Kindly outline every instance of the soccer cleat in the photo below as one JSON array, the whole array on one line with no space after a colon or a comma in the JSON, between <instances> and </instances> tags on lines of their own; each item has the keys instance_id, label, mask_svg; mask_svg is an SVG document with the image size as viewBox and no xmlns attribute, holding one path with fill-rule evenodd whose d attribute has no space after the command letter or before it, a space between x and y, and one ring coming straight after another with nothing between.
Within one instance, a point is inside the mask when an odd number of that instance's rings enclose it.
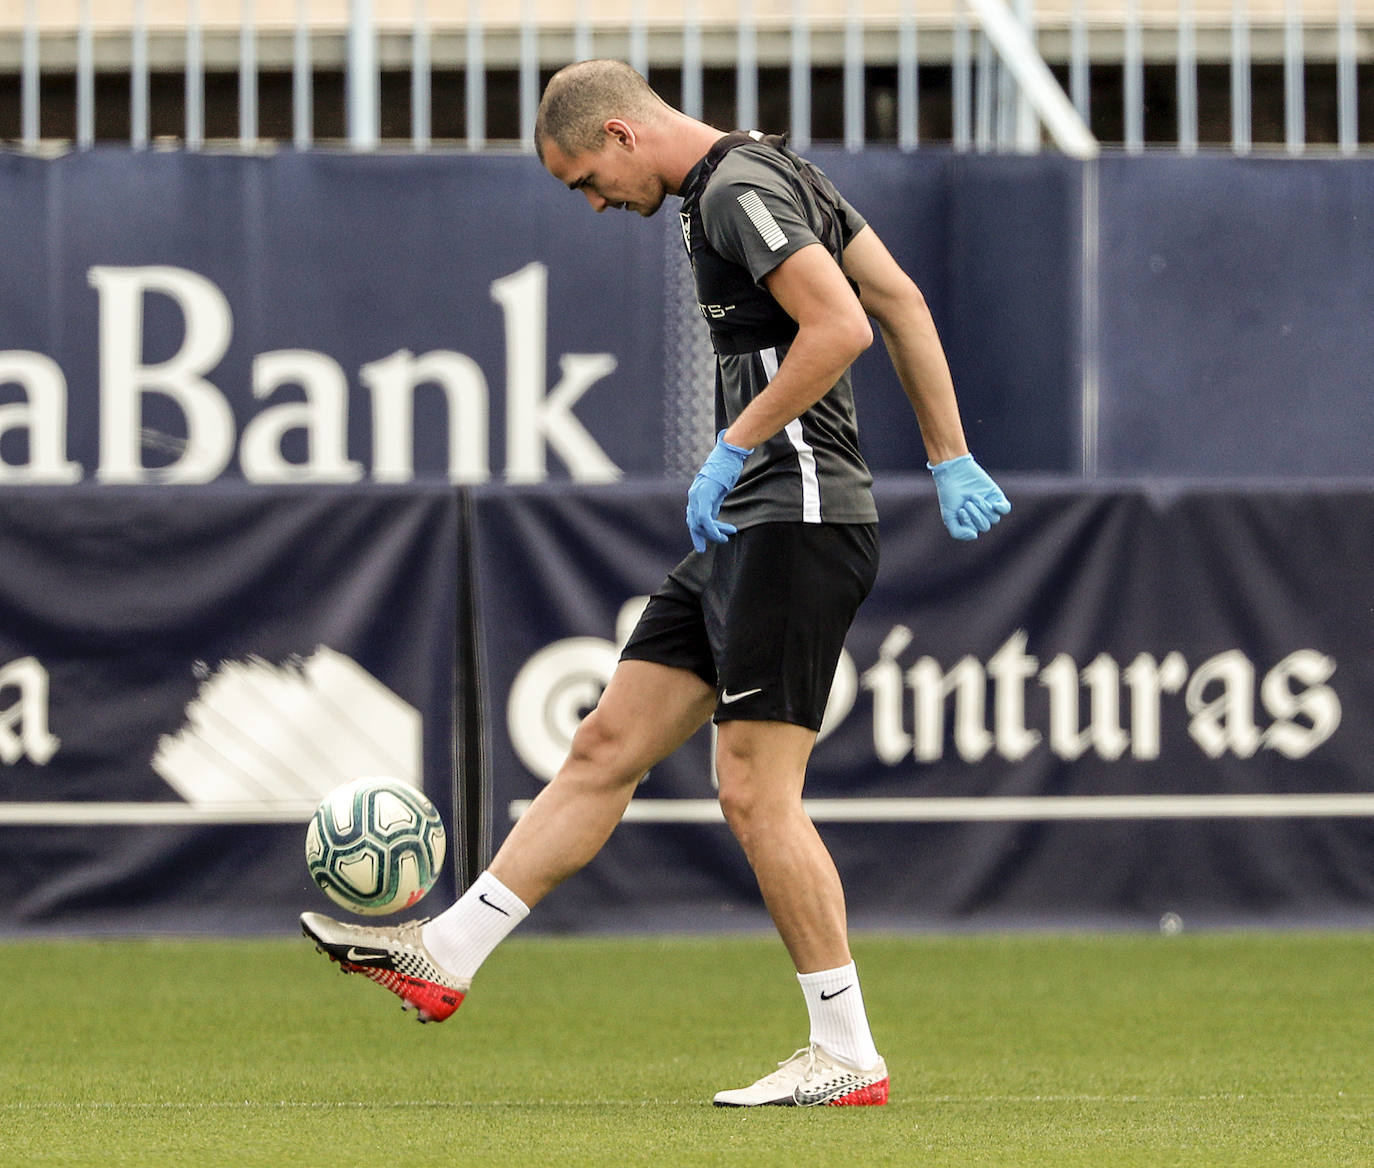
<instances>
[{"instance_id":1,"label":"soccer cleat","mask_svg":"<svg viewBox=\"0 0 1374 1168\"><path fill-rule=\"evenodd\" d=\"M834 1059L813 1044L798 1051L778 1065L778 1069L744 1088L719 1092L713 1098L714 1105L719 1107L883 1105L888 1101L889 1089L888 1071L882 1058L871 1070L859 1071Z\"/></svg>"},{"instance_id":2,"label":"soccer cleat","mask_svg":"<svg viewBox=\"0 0 1374 1168\"><path fill-rule=\"evenodd\" d=\"M457 1009L468 991L469 983L460 983L438 965L422 942L420 931L426 920L414 920L392 927L359 926L339 922L317 913L302 913L300 920L303 933L346 974L359 973L402 998L403 1009L415 1009L419 1022L443 1021Z\"/></svg>"}]
</instances>

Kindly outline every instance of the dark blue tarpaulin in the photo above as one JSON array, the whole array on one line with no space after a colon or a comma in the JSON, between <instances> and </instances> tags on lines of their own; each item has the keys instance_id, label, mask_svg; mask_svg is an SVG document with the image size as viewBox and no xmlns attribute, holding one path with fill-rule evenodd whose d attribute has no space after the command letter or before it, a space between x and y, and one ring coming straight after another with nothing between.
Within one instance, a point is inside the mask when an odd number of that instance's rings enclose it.
<instances>
[{"instance_id":1,"label":"dark blue tarpaulin","mask_svg":"<svg viewBox=\"0 0 1374 1168\"><path fill-rule=\"evenodd\" d=\"M849 886L851 920L868 925L1152 924L1167 912L1210 923L1369 920L1374 909L1374 786L1370 699L1374 691L1374 584L1365 566L1374 558L1374 500L1366 489L1237 491L1130 485L1092 489L1011 482L1015 510L989 537L959 545L946 536L926 482L891 482L880 493L883 568L850 636L806 793ZM552 773L579 714L596 700L637 597L649 591L687 548L676 490L586 490L559 493L483 490L473 496L487 711L495 789L490 806L498 839ZM749 872L713 804L708 731L645 780L625 822L600 857L541 906L536 923L550 928L725 927L763 919Z\"/></svg>"},{"instance_id":2,"label":"dark blue tarpaulin","mask_svg":"<svg viewBox=\"0 0 1374 1168\"><path fill-rule=\"evenodd\" d=\"M460 864L464 821L453 803L459 505L447 488L257 491L225 488L0 492L0 785L0 927L90 932L284 931L301 909L328 907L304 872L304 824L325 791L354 776L383 773L422 783L444 814Z\"/></svg>"}]
</instances>

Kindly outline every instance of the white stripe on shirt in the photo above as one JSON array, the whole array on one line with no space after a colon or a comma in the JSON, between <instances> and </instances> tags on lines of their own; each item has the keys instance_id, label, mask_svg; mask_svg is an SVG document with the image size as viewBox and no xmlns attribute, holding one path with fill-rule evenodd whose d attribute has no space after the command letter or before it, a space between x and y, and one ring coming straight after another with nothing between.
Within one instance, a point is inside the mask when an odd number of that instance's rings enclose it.
<instances>
[{"instance_id":1,"label":"white stripe on shirt","mask_svg":"<svg viewBox=\"0 0 1374 1168\"><path fill-rule=\"evenodd\" d=\"M802 521L809 523L818 523L822 522L820 487L814 450L806 440L800 417L786 424L784 430L798 458L802 493ZM777 372L779 363L776 348L772 347L759 351L767 383L771 382Z\"/></svg>"},{"instance_id":2,"label":"white stripe on shirt","mask_svg":"<svg viewBox=\"0 0 1374 1168\"><path fill-rule=\"evenodd\" d=\"M771 251L777 251L786 245L787 238L784 232L764 203L757 191L751 189L739 195L737 200Z\"/></svg>"}]
</instances>

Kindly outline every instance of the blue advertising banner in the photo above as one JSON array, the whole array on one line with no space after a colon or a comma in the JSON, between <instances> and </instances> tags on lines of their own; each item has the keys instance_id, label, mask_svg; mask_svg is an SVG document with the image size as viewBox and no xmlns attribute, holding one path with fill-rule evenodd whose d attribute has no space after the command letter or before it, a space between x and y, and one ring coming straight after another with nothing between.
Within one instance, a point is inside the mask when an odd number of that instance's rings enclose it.
<instances>
[{"instance_id":1,"label":"blue advertising banner","mask_svg":"<svg viewBox=\"0 0 1374 1168\"><path fill-rule=\"evenodd\" d=\"M958 545L942 529L928 483L898 480L881 488L883 562L878 583L852 630L809 776L810 807L848 883L852 921L869 926L1143 925L1172 914L1197 924L1374 921L1374 782L1372 582L1374 499L1366 488L1250 492L1125 485L1098 489L1012 481L1013 514L986 539ZM474 492L473 506L496 841L556 769L579 717L594 704L643 598L687 549L677 488ZM713 801L709 729L650 773L604 853L541 905L534 924L543 928L736 927L764 922L753 880Z\"/></svg>"},{"instance_id":2,"label":"blue advertising banner","mask_svg":"<svg viewBox=\"0 0 1374 1168\"><path fill-rule=\"evenodd\" d=\"M654 220L620 212L598 216L526 155L351 156L287 152L269 157L94 150L48 160L0 153L0 223L5 223L5 265L0 277L0 484L189 484L236 478L255 483L611 481L694 469L713 433L711 360L671 200ZM1077 452L1076 334L1077 252L1062 243L1077 214L1076 171L1062 160L1007 160L977 169L958 157L877 152L858 158L833 149L815 151L928 294L959 378L971 440L990 466L1067 470ZM877 345L858 368L870 460L879 468L918 469L924 461L901 390ZM1006 408L1033 383L1038 406L1031 416Z\"/></svg>"},{"instance_id":3,"label":"blue advertising banner","mask_svg":"<svg viewBox=\"0 0 1374 1168\"><path fill-rule=\"evenodd\" d=\"M225 488L0 491L0 817L0 931L119 932L278 932L291 930L301 909L331 907L306 876L304 826L324 792L357 776L385 775L423 786L448 822L452 867L461 866L465 823L454 801L454 723L460 506L451 488L355 488L341 492ZM455 880L446 874L436 896L451 894Z\"/></svg>"},{"instance_id":4,"label":"blue advertising banner","mask_svg":"<svg viewBox=\"0 0 1374 1168\"><path fill-rule=\"evenodd\" d=\"M408 482L414 479L539 481L551 474L598 480L660 470L664 236L613 216L597 217L526 156L338 156L290 153L267 157L93 151L49 161L0 154L0 222L6 223L6 266L0 285L0 386L9 401L0 420L0 482L200 483L227 477L262 483Z\"/></svg>"},{"instance_id":5,"label":"blue advertising banner","mask_svg":"<svg viewBox=\"0 0 1374 1168\"><path fill-rule=\"evenodd\" d=\"M1132 157L1105 157L1092 174L1100 177L1097 294L1098 311L1090 339L1098 360L1093 389L1100 411L1097 464L1103 474L1202 474L1220 476L1364 476L1374 471L1374 332L1369 327L1374 291L1374 160L1158 156L1141 171Z\"/></svg>"}]
</instances>

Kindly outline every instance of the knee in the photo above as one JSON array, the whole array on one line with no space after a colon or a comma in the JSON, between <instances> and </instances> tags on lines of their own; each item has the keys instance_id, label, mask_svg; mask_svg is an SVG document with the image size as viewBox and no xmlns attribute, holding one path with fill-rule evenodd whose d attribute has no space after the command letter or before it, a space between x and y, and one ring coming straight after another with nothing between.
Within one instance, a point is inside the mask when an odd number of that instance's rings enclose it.
<instances>
[{"instance_id":1,"label":"knee","mask_svg":"<svg viewBox=\"0 0 1374 1168\"><path fill-rule=\"evenodd\" d=\"M634 757L625 729L598 709L593 709L581 722L574 734L567 757L556 779L607 788L636 784L642 776L642 769Z\"/></svg>"},{"instance_id":2,"label":"knee","mask_svg":"<svg viewBox=\"0 0 1374 1168\"><path fill-rule=\"evenodd\" d=\"M754 833L759 811L758 801L747 790L737 786L728 784L722 780L718 794L718 801L727 824L738 839L745 840Z\"/></svg>"},{"instance_id":3,"label":"knee","mask_svg":"<svg viewBox=\"0 0 1374 1168\"><path fill-rule=\"evenodd\" d=\"M766 825L782 811L785 800L763 774L746 759L721 757L718 761L718 776L719 780L718 801L725 819L737 837L743 840L766 829Z\"/></svg>"}]
</instances>

